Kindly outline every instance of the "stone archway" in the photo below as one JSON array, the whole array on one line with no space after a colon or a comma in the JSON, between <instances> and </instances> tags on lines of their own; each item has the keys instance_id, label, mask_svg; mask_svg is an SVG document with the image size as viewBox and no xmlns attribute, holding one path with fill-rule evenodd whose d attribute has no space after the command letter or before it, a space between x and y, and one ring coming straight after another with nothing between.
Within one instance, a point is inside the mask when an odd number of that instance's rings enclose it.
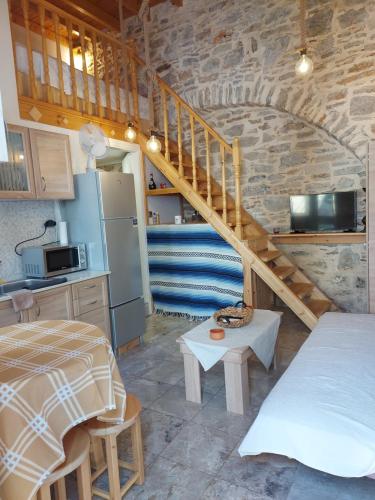
<instances>
[{"instance_id":1,"label":"stone archway","mask_svg":"<svg viewBox=\"0 0 375 500\"><path fill-rule=\"evenodd\" d=\"M271 107L294 116L313 126L320 128L353 153L362 162L367 161L367 147L370 134L368 120L353 122L349 117L350 111L355 114L359 113L361 108L366 106L365 102L356 101L349 107L348 103L339 107L336 111L332 109L327 113L327 99L339 99L342 95L338 90L335 97L332 93L331 96L319 95L314 91L312 83L297 87L293 90L288 86L271 84L260 75L254 82L245 85L217 81L198 89L188 90L181 89L183 96L192 107L202 114L207 109L216 109L234 106L250 106L254 105Z\"/></svg>"}]
</instances>

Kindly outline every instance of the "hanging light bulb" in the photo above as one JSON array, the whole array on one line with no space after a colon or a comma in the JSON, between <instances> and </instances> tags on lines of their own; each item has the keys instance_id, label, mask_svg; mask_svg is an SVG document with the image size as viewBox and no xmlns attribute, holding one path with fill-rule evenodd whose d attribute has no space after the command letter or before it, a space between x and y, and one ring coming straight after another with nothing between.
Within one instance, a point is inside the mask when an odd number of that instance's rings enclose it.
<instances>
[{"instance_id":1,"label":"hanging light bulb","mask_svg":"<svg viewBox=\"0 0 375 500\"><path fill-rule=\"evenodd\" d=\"M147 146L147 150L152 153L159 153L161 150L161 142L157 139L156 134L154 131L151 131L151 135L146 145Z\"/></svg>"},{"instance_id":2,"label":"hanging light bulb","mask_svg":"<svg viewBox=\"0 0 375 500\"><path fill-rule=\"evenodd\" d=\"M132 122L128 122L128 126L124 134L125 139L131 142L134 142L137 136L136 131Z\"/></svg>"},{"instance_id":3,"label":"hanging light bulb","mask_svg":"<svg viewBox=\"0 0 375 500\"><path fill-rule=\"evenodd\" d=\"M305 77L309 76L312 72L314 68L312 59L307 56L306 28L306 0L300 0L300 29L301 43L300 47L303 47L300 51L300 57L295 66L295 72L298 77Z\"/></svg>"},{"instance_id":4,"label":"hanging light bulb","mask_svg":"<svg viewBox=\"0 0 375 500\"><path fill-rule=\"evenodd\" d=\"M300 52L300 57L296 64L295 69L296 75L300 77L306 77L310 75L313 71L314 67L312 59L307 56L307 50L303 48Z\"/></svg>"}]
</instances>

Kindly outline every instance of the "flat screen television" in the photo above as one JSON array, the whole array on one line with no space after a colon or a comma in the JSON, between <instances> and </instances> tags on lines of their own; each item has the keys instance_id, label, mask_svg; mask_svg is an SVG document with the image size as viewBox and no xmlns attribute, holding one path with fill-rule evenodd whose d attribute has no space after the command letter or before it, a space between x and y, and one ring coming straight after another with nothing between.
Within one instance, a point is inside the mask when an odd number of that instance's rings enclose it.
<instances>
[{"instance_id":1,"label":"flat screen television","mask_svg":"<svg viewBox=\"0 0 375 500\"><path fill-rule=\"evenodd\" d=\"M357 204L355 191L349 191L347 192L337 192L321 194L298 195L290 196L291 228L292 232L313 232L346 231L355 231L357 224Z\"/></svg>"}]
</instances>

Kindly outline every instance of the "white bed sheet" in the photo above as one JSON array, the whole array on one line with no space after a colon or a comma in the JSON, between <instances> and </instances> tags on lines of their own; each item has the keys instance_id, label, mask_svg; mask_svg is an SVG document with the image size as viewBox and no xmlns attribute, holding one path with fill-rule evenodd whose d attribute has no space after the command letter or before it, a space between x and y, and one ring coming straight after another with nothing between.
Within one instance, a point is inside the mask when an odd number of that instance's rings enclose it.
<instances>
[{"instance_id":1,"label":"white bed sheet","mask_svg":"<svg viewBox=\"0 0 375 500\"><path fill-rule=\"evenodd\" d=\"M239 447L239 455L255 455L265 452L285 455L313 468L342 477L362 477L375 473L375 314L361 314L326 313L321 319L284 374L264 402L256 419Z\"/></svg>"},{"instance_id":2,"label":"white bed sheet","mask_svg":"<svg viewBox=\"0 0 375 500\"><path fill-rule=\"evenodd\" d=\"M29 69L28 60L26 47L19 43L16 43L16 59L17 69L24 74L29 74ZM59 89L58 66L57 59L49 56L48 61L50 85L55 88ZM33 62L36 79L44 83L44 71L42 54L34 49L33 54ZM70 67L67 63L63 62L62 65L63 72L64 90L65 94L72 95L72 89ZM78 98L84 98L84 93L83 72L79 70L75 69L77 92ZM139 112L141 118L147 119L149 114L148 101L145 97L139 96ZM92 75L88 75L88 81L89 99L91 103L96 103L95 80ZM105 86L105 82L100 79L99 88L100 86L101 105L106 108L107 104ZM121 112L126 113L126 94L124 89L119 88L120 98L120 108ZM110 90L111 109L116 110L116 97L115 86L111 83ZM129 98L131 110L132 112L132 97L130 93Z\"/></svg>"}]
</instances>

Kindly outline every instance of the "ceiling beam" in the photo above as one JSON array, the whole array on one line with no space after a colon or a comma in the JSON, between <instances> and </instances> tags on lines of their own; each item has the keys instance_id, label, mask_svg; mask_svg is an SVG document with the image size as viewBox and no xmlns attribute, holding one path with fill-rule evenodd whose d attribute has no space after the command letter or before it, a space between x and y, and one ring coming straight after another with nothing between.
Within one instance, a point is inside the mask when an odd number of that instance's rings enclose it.
<instances>
[{"instance_id":1,"label":"ceiling beam","mask_svg":"<svg viewBox=\"0 0 375 500\"><path fill-rule=\"evenodd\" d=\"M70 7L81 14L85 17L95 22L95 25L98 25L109 28L109 29L119 31L120 29L120 25L119 20L103 10L96 4L89 0L79 0L79 2L72 0L59 0L61 1L52 0L52 4L53 3L63 9L62 3Z\"/></svg>"}]
</instances>

